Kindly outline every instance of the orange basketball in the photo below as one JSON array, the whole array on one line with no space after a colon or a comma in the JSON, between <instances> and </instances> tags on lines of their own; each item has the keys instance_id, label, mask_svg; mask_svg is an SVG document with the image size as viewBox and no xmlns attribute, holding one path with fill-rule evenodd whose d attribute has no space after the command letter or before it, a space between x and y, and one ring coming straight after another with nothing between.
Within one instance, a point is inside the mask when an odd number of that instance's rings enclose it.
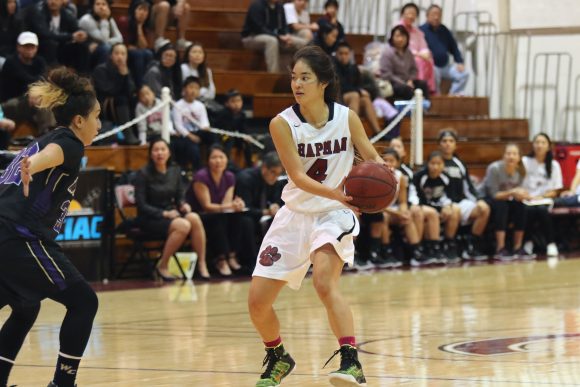
<instances>
[{"instance_id":1,"label":"orange basketball","mask_svg":"<svg viewBox=\"0 0 580 387\"><path fill-rule=\"evenodd\" d=\"M369 213L374 213L379 212L386 208L395 200L398 190L398 183L395 175L390 169L383 165L373 162L364 162L353 167L346 179L345 184L345 194L353 197L351 204L359 208L362 212Z\"/></svg>"}]
</instances>

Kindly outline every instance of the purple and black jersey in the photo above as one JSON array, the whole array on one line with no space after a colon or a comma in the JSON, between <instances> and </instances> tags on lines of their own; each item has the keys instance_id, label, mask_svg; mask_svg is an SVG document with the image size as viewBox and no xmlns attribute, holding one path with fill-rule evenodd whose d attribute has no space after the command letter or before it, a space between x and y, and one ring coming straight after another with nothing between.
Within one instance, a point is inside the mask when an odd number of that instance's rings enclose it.
<instances>
[{"instance_id":1,"label":"purple and black jersey","mask_svg":"<svg viewBox=\"0 0 580 387\"><path fill-rule=\"evenodd\" d=\"M60 127L41 137L20 152L0 177L0 221L10 225L22 236L30 238L34 237L46 240L54 240L60 231L76 189L81 160L84 154L84 145L69 128ZM51 143L59 145L62 149L64 156L64 162L60 165L35 174L30 184L28 197L24 196L21 182L20 169L20 163L23 157L35 155Z\"/></svg>"}]
</instances>

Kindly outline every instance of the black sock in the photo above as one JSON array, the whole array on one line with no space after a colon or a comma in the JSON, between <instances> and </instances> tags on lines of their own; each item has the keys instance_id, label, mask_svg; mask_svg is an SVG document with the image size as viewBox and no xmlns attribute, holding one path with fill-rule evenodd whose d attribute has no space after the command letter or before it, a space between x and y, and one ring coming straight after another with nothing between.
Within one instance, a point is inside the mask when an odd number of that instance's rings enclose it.
<instances>
[{"instance_id":1,"label":"black sock","mask_svg":"<svg viewBox=\"0 0 580 387\"><path fill-rule=\"evenodd\" d=\"M59 353L55 372L54 377L54 383L59 387L74 387L76 377L80 362L81 358L76 358L66 357Z\"/></svg>"},{"instance_id":2,"label":"black sock","mask_svg":"<svg viewBox=\"0 0 580 387\"><path fill-rule=\"evenodd\" d=\"M13 362L8 361L4 358L0 358L0 386L6 386L7 384L9 375L11 370L13 366Z\"/></svg>"}]
</instances>

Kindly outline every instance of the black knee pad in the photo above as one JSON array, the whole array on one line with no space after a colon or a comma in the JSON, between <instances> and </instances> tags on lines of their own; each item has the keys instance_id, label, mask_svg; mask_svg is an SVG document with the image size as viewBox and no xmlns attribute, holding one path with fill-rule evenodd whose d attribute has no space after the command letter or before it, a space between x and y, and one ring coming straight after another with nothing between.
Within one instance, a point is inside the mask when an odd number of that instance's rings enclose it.
<instances>
[{"instance_id":1,"label":"black knee pad","mask_svg":"<svg viewBox=\"0 0 580 387\"><path fill-rule=\"evenodd\" d=\"M79 282L72 285L63 291L51 298L56 301L64 305L68 310L74 310L78 313L83 313L87 317L94 318L98 308L98 299L96 294L92 288L90 287L88 283L83 281L84 282Z\"/></svg>"}]
</instances>

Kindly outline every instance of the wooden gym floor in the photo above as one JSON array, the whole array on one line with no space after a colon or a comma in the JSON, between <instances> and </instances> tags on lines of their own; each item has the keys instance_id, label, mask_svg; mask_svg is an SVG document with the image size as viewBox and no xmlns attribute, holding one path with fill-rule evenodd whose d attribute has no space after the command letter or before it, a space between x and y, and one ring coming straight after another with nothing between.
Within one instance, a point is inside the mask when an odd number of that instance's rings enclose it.
<instances>
[{"instance_id":1,"label":"wooden gym floor","mask_svg":"<svg viewBox=\"0 0 580 387\"><path fill-rule=\"evenodd\" d=\"M342 287L353 308L361 350L360 357L370 386L580 386L580 259L559 260L399 271L385 271L346 275L342 278ZM99 292L100 308L78 378L79 386L253 386L260 372L264 352L246 311L247 282L223 282L208 284L170 285L145 289ZM338 346L328 327L325 313L313 290L311 280L306 279L300 292L284 289L277 304L286 346L297 362L297 371L282 384L286 386L327 386L326 373L339 365L336 358L325 370L321 367ZM21 386L45 386L51 378L58 348L58 330L65 310L55 302L47 301L17 360L10 382ZM4 321L9 311L3 310L0 314L0 321Z\"/></svg>"}]
</instances>

